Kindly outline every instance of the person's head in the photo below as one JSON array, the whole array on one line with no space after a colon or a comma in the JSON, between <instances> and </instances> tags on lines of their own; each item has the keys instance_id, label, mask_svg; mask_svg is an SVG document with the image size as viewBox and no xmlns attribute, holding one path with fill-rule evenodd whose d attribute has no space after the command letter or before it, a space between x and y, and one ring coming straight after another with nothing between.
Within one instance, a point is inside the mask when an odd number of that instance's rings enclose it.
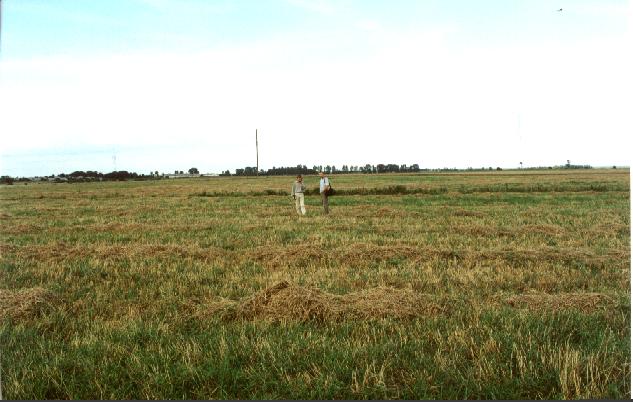
<instances>
[{"instance_id":1,"label":"person's head","mask_svg":"<svg viewBox=\"0 0 633 402\"><path fill-rule=\"evenodd\" d=\"M320 173L319 171L319 175L321 178L325 177L325 173L321 171Z\"/></svg>"},{"instance_id":2,"label":"person's head","mask_svg":"<svg viewBox=\"0 0 633 402\"><path fill-rule=\"evenodd\" d=\"M301 182L303 178L302 179L302 174L301 176L300 174L296 176L297 181L300 182Z\"/></svg>"}]
</instances>

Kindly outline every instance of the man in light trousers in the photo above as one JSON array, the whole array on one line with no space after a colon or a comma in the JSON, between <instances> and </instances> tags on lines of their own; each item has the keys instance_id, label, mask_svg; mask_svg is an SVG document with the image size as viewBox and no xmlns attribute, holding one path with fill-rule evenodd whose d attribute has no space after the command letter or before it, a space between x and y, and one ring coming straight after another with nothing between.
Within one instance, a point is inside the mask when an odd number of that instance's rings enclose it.
<instances>
[{"instance_id":1,"label":"man in light trousers","mask_svg":"<svg viewBox=\"0 0 633 402\"><path fill-rule=\"evenodd\" d=\"M305 215L306 211L304 201L304 193L306 188L304 184L303 185L303 180L302 175L297 175L297 180L293 183L291 195L292 195L295 201L295 207L298 215Z\"/></svg>"}]
</instances>

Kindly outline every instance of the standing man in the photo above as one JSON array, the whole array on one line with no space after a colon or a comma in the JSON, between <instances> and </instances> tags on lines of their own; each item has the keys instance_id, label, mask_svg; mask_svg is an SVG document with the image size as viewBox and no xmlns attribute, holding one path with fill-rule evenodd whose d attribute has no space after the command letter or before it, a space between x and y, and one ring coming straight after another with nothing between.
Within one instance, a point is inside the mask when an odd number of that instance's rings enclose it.
<instances>
[{"instance_id":1,"label":"standing man","mask_svg":"<svg viewBox=\"0 0 633 402\"><path fill-rule=\"evenodd\" d=\"M328 179L324 173L323 172L319 172L320 180L320 193L325 214L329 214L328 192L330 188L330 184Z\"/></svg>"},{"instance_id":2,"label":"standing man","mask_svg":"<svg viewBox=\"0 0 633 402\"><path fill-rule=\"evenodd\" d=\"M295 201L295 206L296 210L299 215L305 215L306 211L304 203L304 193L306 188L304 184L303 185L303 180L302 175L298 174L296 180L292 186L292 190L291 194Z\"/></svg>"}]
</instances>

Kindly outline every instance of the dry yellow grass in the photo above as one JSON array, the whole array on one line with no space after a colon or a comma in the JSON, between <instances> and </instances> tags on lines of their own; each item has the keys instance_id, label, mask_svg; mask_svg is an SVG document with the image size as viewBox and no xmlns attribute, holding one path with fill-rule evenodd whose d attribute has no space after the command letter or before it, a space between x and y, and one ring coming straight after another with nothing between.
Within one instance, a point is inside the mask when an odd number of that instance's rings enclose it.
<instances>
[{"instance_id":1,"label":"dry yellow grass","mask_svg":"<svg viewBox=\"0 0 633 402\"><path fill-rule=\"evenodd\" d=\"M341 295L332 294L313 287L305 287L283 281L238 302L226 300L210 304L202 309L201 316L218 314L225 320L250 320L259 319L273 321L306 321L333 322L345 319L368 320L385 318L406 319L436 315L442 311L442 307L433 301L430 295L420 294L408 289L397 289L386 287L379 287Z\"/></svg>"},{"instance_id":2,"label":"dry yellow grass","mask_svg":"<svg viewBox=\"0 0 633 402\"><path fill-rule=\"evenodd\" d=\"M58 297L51 291L40 287L35 287L26 289L14 290L0 289L0 321L6 319L17 321L26 321L37 317L46 312L51 310L59 301Z\"/></svg>"},{"instance_id":3,"label":"dry yellow grass","mask_svg":"<svg viewBox=\"0 0 633 402\"><path fill-rule=\"evenodd\" d=\"M148 182L54 184L2 187L0 193L0 344L7 345L1 361L13 369L6 373L7 395L15 399L271 399L283 397L313 399L452 399L628 397L630 370L630 204L628 171L597 170L592 172L507 172L484 174L352 175L333 177L336 189L350 190L331 199L331 215L322 217L318 196L307 196L308 216L297 217L290 196L268 195L267 190L288 192L292 177L226 178ZM393 185L424 191L383 195L378 191ZM310 189L318 183L317 177L306 177ZM225 194L238 188L249 195Z\"/></svg>"},{"instance_id":4,"label":"dry yellow grass","mask_svg":"<svg viewBox=\"0 0 633 402\"><path fill-rule=\"evenodd\" d=\"M573 310L580 311L584 313L590 313L598 310L602 310L612 308L616 305L616 301L611 297L607 295L593 292L581 293L571 293L549 294L538 292L531 292L529 293L514 295L506 298L504 302L513 307L539 311L550 311Z\"/></svg>"},{"instance_id":5,"label":"dry yellow grass","mask_svg":"<svg viewBox=\"0 0 633 402\"><path fill-rule=\"evenodd\" d=\"M200 318L220 317L224 320L305 321L334 322L346 319L357 320L371 320L387 318L400 319L410 319L450 314L449 299L440 300L429 294L418 293L411 289L400 289L382 286L341 295L332 294L314 287L302 286L284 281L276 284L237 301L223 299L201 304L192 310L195 317ZM550 312L572 310L587 313L616 307L618 304L613 297L597 292L549 294L532 290L525 293L508 296L498 294L478 301L472 307L491 306L504 306L535 311L546 311Z\"/></svg>"}]
</instances>

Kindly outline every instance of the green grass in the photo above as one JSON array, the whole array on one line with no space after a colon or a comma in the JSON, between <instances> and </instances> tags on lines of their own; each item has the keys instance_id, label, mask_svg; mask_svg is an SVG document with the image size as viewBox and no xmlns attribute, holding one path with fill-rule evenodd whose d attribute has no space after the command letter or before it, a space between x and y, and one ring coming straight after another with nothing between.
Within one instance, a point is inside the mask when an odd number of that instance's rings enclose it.
<instances>
[{"instance_id":1,"label":"green grass","mask_svg":"<svg viewBox=\"0 0 633 402\"><path fill-rule=\"evenodd\" d=\"M0 316L0 339L3 394L8 399L334 399L522 399L630 398L630 176L628 170L593 170L387 175L348 175L331 177L338 194L330 199L331 215L322 217L319 197L311 194L306 199L308 216L297 217L289 194L292 177L184 179L143 182L20 185L0 187L0 291L45 288L57 297L50 307L22 318ZM384 318L366 321L227 320L216 314L201 314L222 300L238 301L283 280L340 295L381 287L412 290L429 296L443 308L440 313L413 319ZM551 297L561 306L515 305L505 302L509 297L535 294ZM609 304L568 306L564 302L572 297L601 295ZM318 178L306 177L305 182L314 190Z\"/></svg>"}]
</instances>

